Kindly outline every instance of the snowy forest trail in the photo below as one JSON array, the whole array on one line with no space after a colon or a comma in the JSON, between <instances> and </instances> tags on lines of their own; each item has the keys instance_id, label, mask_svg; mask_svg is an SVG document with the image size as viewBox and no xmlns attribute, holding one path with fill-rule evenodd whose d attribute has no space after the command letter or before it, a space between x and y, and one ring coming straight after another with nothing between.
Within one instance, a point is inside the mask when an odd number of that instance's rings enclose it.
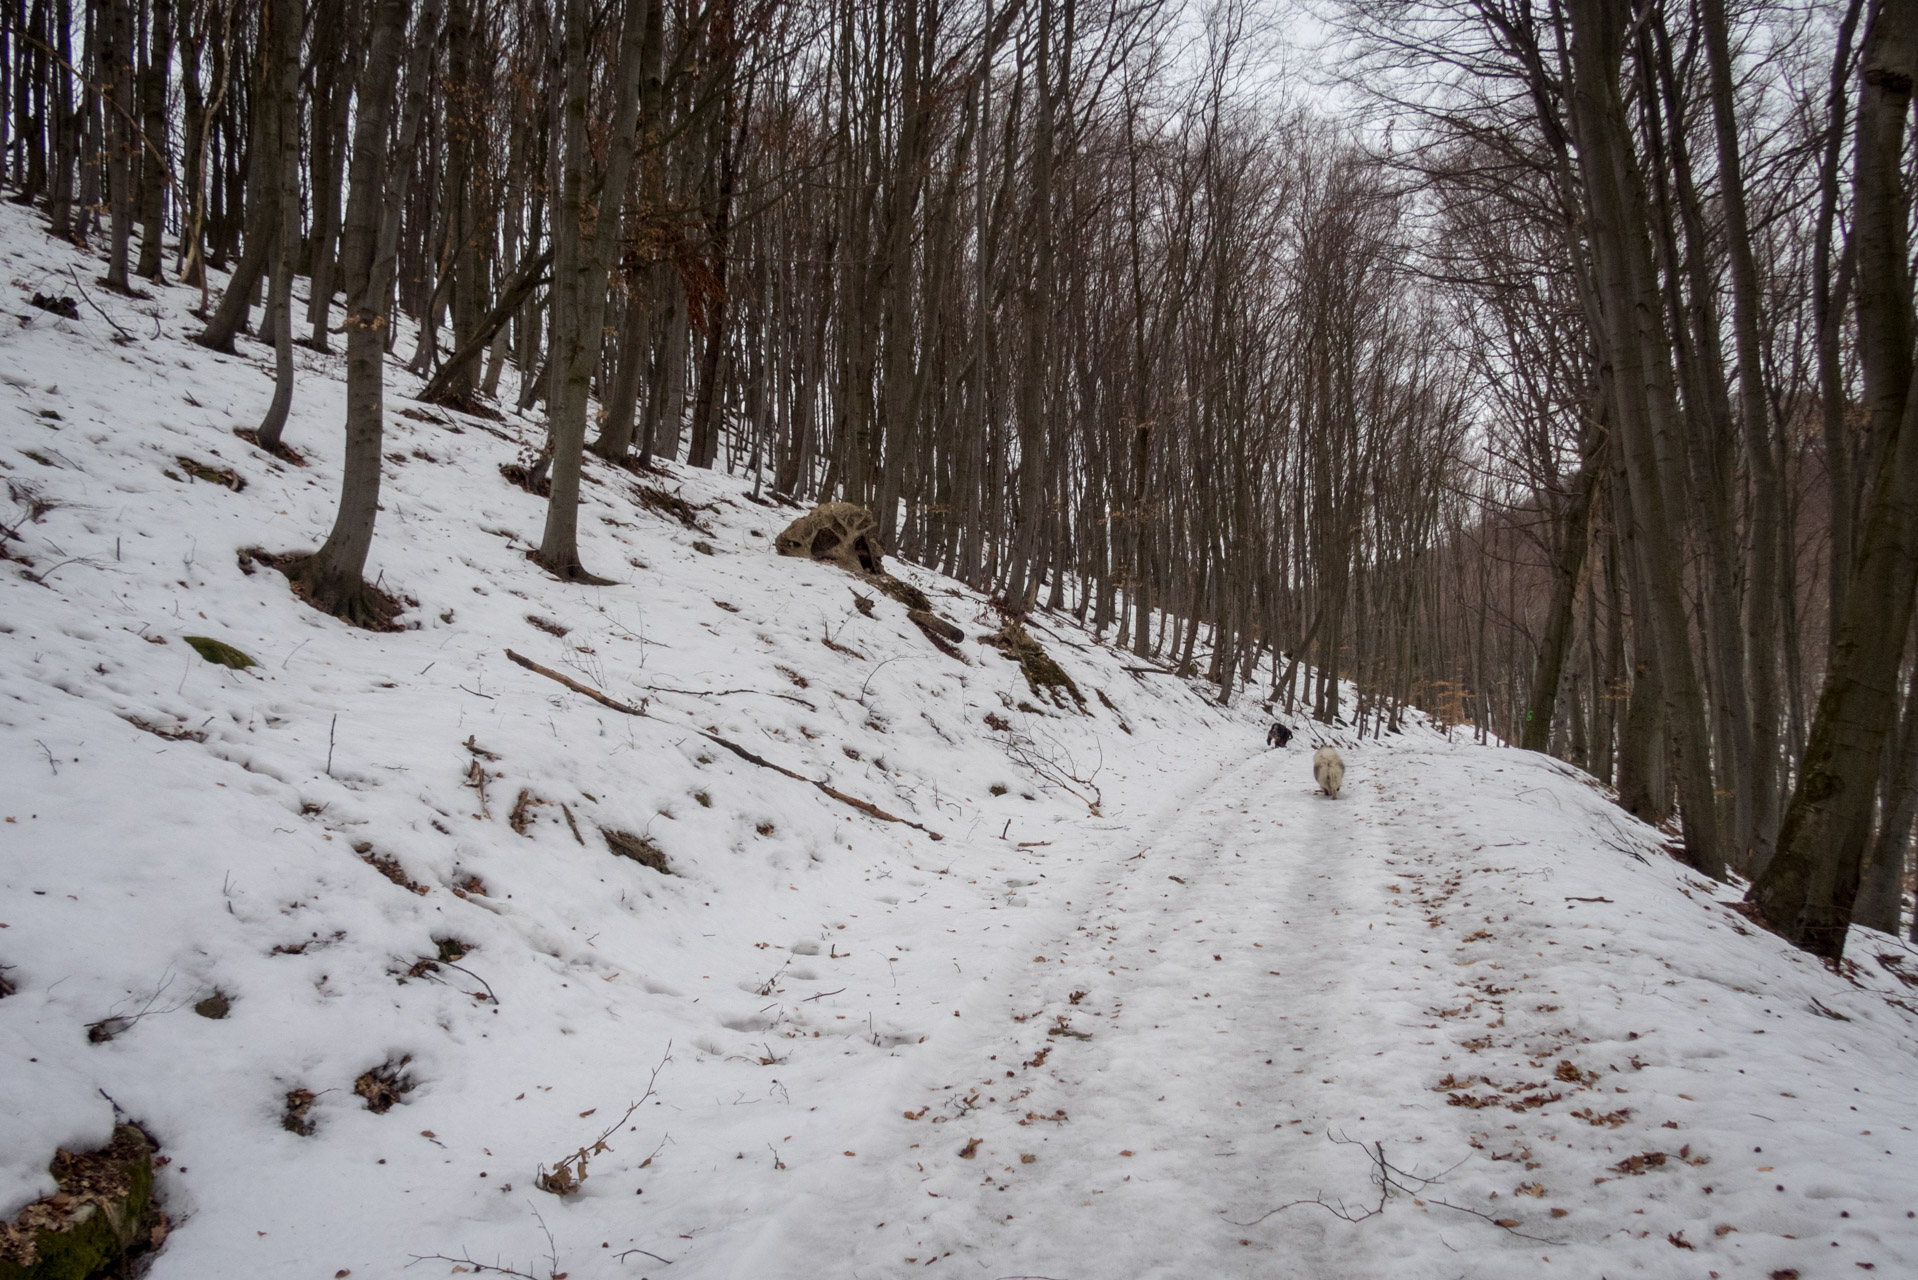
<instances>
[{"instance_id":1,"label":"snowy forest trail","mask_svg":"<svg viewBox=\"0 0 1918 1280\"><path fill-rule=\"evenodd\" d=\"M1773 1009L1793 997L1744 988L1742 927L1699 880L1678 897L1618 870L1640 853L1622 839L1576 866L1538 851L1573 816L1603 824L1602 798L1566 773L1528 757L1471 755L1443 744L1371 744L1347 751L1348 783L1337 801L1316 794L1299 752L1263 753L1173 793L1115 843L1055 842L1049 902L1032 890L1032 921L963 1006L963 1034L936 1036L894 1074L843 1172L800 1177L798 1195L703 1258L700 1273L880 1277L921 1271L1054 1280L1294 1275L1336 1278L1566 1275L1763 1276L1800 1264L1910 1261L1903 1243L1857 1222L1902 1217L1915 1172L1894 1141L1851 1163L1826 1158L1858 1097L1842 1047L1779 1038ZM1799 1113L1783 1115L1723 1044L1724 1021L1759 1041L1768 1080L1798 1079ZM1624 916L1657 938L1701 929L1667 905L1692 896L1708 943L1675 960L1618 946ZM1716 1004L1720 1031L1684 1025L1688 1008ZM1851 1019L1882 1019L1869 997L1844 1005ZM1394 1191L1382 1201L1374 1160L1390 1161ZM1080 874L1062 878L1063 859L1090 853ZM1892 1108L1910 1126L1918 1112L1907 1100ZM1870 1099L1883 1121L1891 1091Z\"/></svg>"},{"instance_id":2,"label":"snowy forest trail","mask_svg":"<svg viewBox=\"0 0 1918 1280\"><path fill-rule=\"evenodd\" d=\"M1325 1246L1324 1221L1300 1215L1282 1231L1248 1231L1232 1222L1362 1172L1363 1163L1327 1141L1327 1125L1366 1116L1353 1097L1380 1092L1374 1027L1387 1006L1372 991L1388 968L1384 933L1368 924L1368 908L1381 902L1376 786L1351 786L1336 802L1316 793L1299 752L1263 752L1168 802L1077 876L1011 959L964 1009L972 1032L911 1074L876 1138L894 1145L892 1168L859 1194L829 1193L868 1218L856 1227L813 1203L797 1205L765 1242L764 1263L820 1255L836 1246L847 1275L897 1274L901 1265L970 1259L983 1273L1094 1276L1270 1275L1280 1259L1317 1277L1345 1274Z\"/></svg>"}]
</instances>

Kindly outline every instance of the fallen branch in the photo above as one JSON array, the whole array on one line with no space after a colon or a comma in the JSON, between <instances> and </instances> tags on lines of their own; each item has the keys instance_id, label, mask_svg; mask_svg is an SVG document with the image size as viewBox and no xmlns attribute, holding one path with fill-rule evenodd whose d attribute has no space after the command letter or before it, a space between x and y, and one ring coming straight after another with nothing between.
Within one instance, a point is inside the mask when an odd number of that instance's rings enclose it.
<instances>
[{"instance_id":1,"label":"fallen branch","mask_svg":"<svg viewBox=\"0 0 1918 1280\"><path fill-rule=\"evenodd\" d=\"M700 730L701 735L748 761L798 781L806 782L830 797L881 820L905 825L925 832L934 841L943 840L943 835L917 822L891 814L868 802L838 790L826 783L815 781L757 755L739 745L712 733Z\"/></svg>"},{"instance_id":2,"label":"fallen branch","mask_svg":"<svg viewBox=\"0 0 1918 1280\"><path fill-rule=\"evenodd\" d=\"M134 335L124 328L93 300L80 283L76 273L70 266L68 272L83 300L107 321L126 342L131 343L137 341Z\"/></svg>"},{"instance_id":3,"label":"fallen branch","mask_svg":"<svg viewBox=\"0 0 1918 1280\"><path fill-rule=\"evenodd\" d=\"M647 714L643 706L637 707L615 700L551 668L547 667L509 649L504 652L510 660L525 668L555 681L611 709L627 715L646 718Z\"/></svg>"},{"instance_id":4,"label":"fallen branch","mask_svg":"<svg viewBox=\"0 0 1918 1280\"><path fill-rule=\"evenodd\" d=\"M944 839L943 835L917 822L891 814L868 802L838 790L826 783L815 781L755 754L742 746L710 732L699 730L702 736L749 762L813 786L828 796L880 820L906 825L924 832L935 841ZM651 718L643 706L635 707L610 698L571 678L508 649L505 655L518 665L547 677L612 709L631 716Z\"/></svg>"}]
</instances>

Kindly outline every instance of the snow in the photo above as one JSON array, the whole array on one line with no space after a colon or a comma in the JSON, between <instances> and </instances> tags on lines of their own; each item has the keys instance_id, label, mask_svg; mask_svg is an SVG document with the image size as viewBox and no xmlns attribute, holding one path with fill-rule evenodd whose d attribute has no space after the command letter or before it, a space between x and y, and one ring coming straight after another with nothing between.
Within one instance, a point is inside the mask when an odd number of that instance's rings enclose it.
<instances>
[{"instance_id":1,"label":"snow","mask_svg":"<svg viewBox=\"0 0 1918 1280\"><path fill-rule=\"evenodd\" d=\"M967 634L964 665L937 652L887 597L862 615L843 572L771 554L793 510L756 505L748 481L669 465L659 478L588 464L582 557L616 586L562 586L526 561L543 505L498 476L539 430L413 406L414 379L392 367L385 501L373 559L416 629L370 635L311 612L241 550L315 547L333 517L341 431L340 359L300 349L290 467L240 442L272 392L262 347L228 359L187 343L197 291L168 287L146 302L87 291L137 339L123 346L96 311L67 322L26 304L99 268L0 206L0 476L17 491L0 584L0 965L17 992L0 1001L0 1217L49 1192L52 1149L104 1143L117 1105L163 1144L159 1188L174 1223L153 1277L390 1276L504 1264L541 1277L977 1276L1748 1276L1918 1273L1918 953L1860 930L1838 974L1756 930L1572 769L1528 753L1449 740L1423 723L1384 741L1337 738L1348 772L1337 802L1314 794L1307 735L1269 752L1256 694L1221 709L1204 685L1150 672L1058 617L1034 631L1088 695L1088 713L1046 705L980 636L997 624L975 592L895 561ZM942 834L881 822L716 746L702 730ZM569 1197L536 1190L536 1174L593 1142L636 1101ZM363 1072L400 1061L414 1088L377 1115L353 1091ZM506 659L509 648L648 713L625 717ZM1050 783L1008 755L1008 732L1098 789ZM602 827L653 840L673 875L610 854ZM636 505L642 482L700 506L701 530ZM183 637L224 639L259 661L240 673L200 660ZM313 1091L310 1137L281 1126L294 1089ZM179 458L236 470L244 490L189 479ZM522 789L537 801L523 835L508 820ZM225 1019L195 1015L215 990L232 999Z\"/></svg>"}]
</instances>

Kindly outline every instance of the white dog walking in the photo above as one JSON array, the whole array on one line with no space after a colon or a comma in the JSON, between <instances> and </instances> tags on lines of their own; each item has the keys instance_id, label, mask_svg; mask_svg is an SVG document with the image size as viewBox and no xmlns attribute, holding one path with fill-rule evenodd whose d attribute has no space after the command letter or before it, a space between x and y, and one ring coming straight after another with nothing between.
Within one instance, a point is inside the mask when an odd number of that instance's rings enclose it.
<instances>
[{"instance_id":1,"label":"white dog walking","mask_svg":"<svg viewBox=\"0 0 1918 1280\"><path fill-rule=\"evenodd\" d=\"M1342 786L1344 767L1339 753L1330 746L1321 746L1315 752L1313 758L1313 775L1320 788L1330 797L1336 799Z\"/></svg>"}]
</instances>

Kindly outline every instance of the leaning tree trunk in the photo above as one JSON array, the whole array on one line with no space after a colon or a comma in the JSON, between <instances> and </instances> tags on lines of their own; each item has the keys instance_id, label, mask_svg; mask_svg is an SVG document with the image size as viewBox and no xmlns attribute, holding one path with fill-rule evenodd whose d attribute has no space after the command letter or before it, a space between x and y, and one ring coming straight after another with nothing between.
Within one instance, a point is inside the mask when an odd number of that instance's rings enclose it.
<instances>
[{"instance_id":1,"label":"leaning tree trunk","mask_svg":"<svg viewBox=\"0 0 1918 1280\"><path fill-rule=\"evenodd\" d=\"M1867 19L1855 148L1853 233L1857 256L1858 346L1870 432L1879 439L1876 471L1858 541L1853 576L1828 655L1826 676L1793 795L1781 826L1776 852L1748 895L1766 926L1800 947L1829 959L1841 958L1854 906L1896 684L1918 585L1918 397L1912 386L1913 293L1909 270L1908 205L1902 179L1914 61L1918 54L1918 11L1902 0L1877 0Z\"/></svg>"}]
</instances>

